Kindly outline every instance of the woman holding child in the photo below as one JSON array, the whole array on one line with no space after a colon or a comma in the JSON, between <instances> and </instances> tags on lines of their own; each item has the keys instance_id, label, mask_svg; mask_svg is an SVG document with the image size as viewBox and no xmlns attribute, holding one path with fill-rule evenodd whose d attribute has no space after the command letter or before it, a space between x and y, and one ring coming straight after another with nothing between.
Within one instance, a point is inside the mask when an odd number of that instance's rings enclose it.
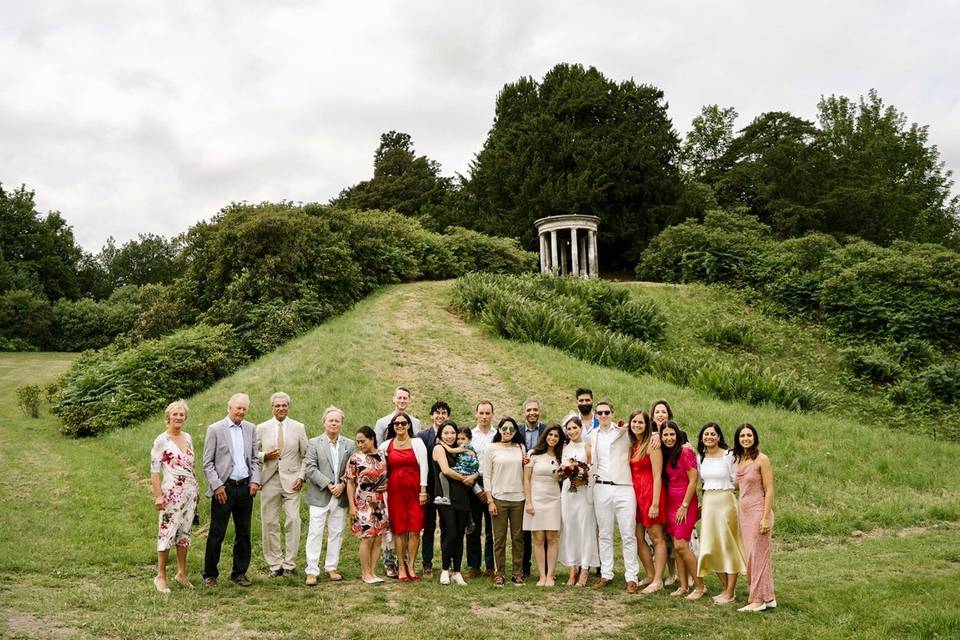
<instances>
[{"instance_id":1,"label":"woman holding child","mask_svg":"<svg viewBox=\"0 0 960 640\"><path fill-rule=\"evenodd\" d=\"M457 460L458 454L451 452L456 448L459 429L454 421L447 420L440 424L432 454L437 480L435 487L435 502L440 519L441 531L441 555L442 571L439 584L446 585L452 583L459 585L467 585L461 574L465 530L470 517L469 492L477 478L477 474L466 476L453 470Z\"/></svg>"},{"instance_id":2,"label":"woman holding child","mask_svg":"<svg viewBox=\"0 0 960 640\"><path fill-rule=\"evenodd\" d=\"M524 450L517 422L512 417L505 417L500 420L492 443L485 449L482 462L484 487L492 520L494 551L495 586L503 586L505 582L504 568L508 524L510 530L512 565L512 582L518 586L523 584L522 561L524 543L523 536L524 482L523 478Z\"/></svg>"}]
</instances>

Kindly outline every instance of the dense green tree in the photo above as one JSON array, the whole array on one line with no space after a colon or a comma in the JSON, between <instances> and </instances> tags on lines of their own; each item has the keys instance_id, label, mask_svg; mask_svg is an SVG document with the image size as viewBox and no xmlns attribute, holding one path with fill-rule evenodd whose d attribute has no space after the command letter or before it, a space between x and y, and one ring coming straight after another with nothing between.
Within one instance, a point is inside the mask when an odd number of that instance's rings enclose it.
<instances>
[{"instance_id":1,"label":"dense green tree","mask_svg":"<svg viewBox=\"0 0 960 640\"><path fill-rule=\"evenodd\" d=\"M15 289L27 290L43 296L52 301L63 297L74 299L80 295L77 276L77 266L83 251L75 243L72 230L58 212L50 212L44 217L36 211L33 191L28 191L24 185L13 191L4 190L0 183L0 292Z\"/></svg>"},{"instance_id":2,"label":"dense green tree","mask_svg":"<svg viewBox=\"0 0 960 640\"><path fill-rule=\"evenodd\" d=\"M818 204L824 213L826 227L831 231L857 235L884 244L900 239L940 242L958 232L958 198L951 196L951 171L945 169L936 146L929 143L927 127L912 123L908 125L906 116L891 105L885 105L874 89L865 97L861 96L856 102L848 98L833 96L821 99L818 105L819 141L831 162L831 171Z\"/></svg>"},{"instance_id":3,"label":"dense green tree","mask_svg":"<svg viewBox=\"0 0 960 640\"><path fill-rule=\"evenodd\" d=\"M410 134L394 131L381 134L380 144L374 154L374 178L344 189L331 203L336 206L364 210L372 209L393 210L410 217L419 214L424 207L430 205L440 205L451 186L451 179L441 176L439 164L423 155L417 157Z\"/></svg>"},{"instance_id":4,"label":"dense green tree","mask_svg":"<svg viewBox=\"0 0 960 640\"><path fill-rule=\"evenodd\" d=\"M703 181L706 176L716 171L718 162L726 152L735 137L734 123L739 114L733 107L722 108L717 104L702 106L701 113L692 120L691 129L686 135L680 151L681 166L690 177L697 181Z\"/></svg>"},{"instance_id":5,"label":"dense green tree","mask_svg":"<svg viewBox=\"0 0 960 640\"><path fill-rule=\"evenodd\" d=\"M101 253L114 286L119 287L127 285L164 284L172 282L179 273L180 267L176 260L179 249L178 242L174 239L169 240L160 235L148 234L139 234L137 239L126 242L121 248L108 251L113 245L113 238L109 239L107 245Z\"/></svg>"},{"instance_id":6,"label":"dense green tree","mask_svg":"<svg viewBox=\"0 0 960 640\"><path fill-rule=\"evenodd\" d=\"M622 267L634 264L645 241L676 216L676 203L682 189L677 161L680 142L668 116L662 90L632 81L614 82L592 67L559 63L539 82L527 76L504 86L497 97L494 122L483 147L472 162L460 203L463 225L488 233L519 237L525 246L536 249L533 221L544 216L569 213L595 214L602 219L599 238L602 264L606 267Z\"/></svg>"}]
</instances>

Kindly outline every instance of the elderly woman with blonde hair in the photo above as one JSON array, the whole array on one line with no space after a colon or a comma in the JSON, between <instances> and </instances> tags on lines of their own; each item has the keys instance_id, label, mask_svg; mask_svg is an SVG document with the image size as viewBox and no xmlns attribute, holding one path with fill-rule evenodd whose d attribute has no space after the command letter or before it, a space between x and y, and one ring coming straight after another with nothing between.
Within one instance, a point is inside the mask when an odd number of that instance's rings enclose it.
<instances>
[{"instance_id":1,"label":"elderly woman with blonde hair","mask_svg":"<svg viewBox=\"0 0 960 640\"><path fill-rule=\"evenodd\" d=\"M186 566L187 549L190 543L190 531L193 523L199 496L198 483L193 470L195 456L191 436L183 430L189 409L182 399L170 403L164 411L167 429L155 439L151 452L151 484L155 507L159 512L159 528L157 540L158 562L158 571L154 581L155 588L162 593L170 593L167 582L166 567L171 546L176 548L177 572L174 579L179 584L190 589L193 585L188 579Z\"/></svg>"}]
</instances>

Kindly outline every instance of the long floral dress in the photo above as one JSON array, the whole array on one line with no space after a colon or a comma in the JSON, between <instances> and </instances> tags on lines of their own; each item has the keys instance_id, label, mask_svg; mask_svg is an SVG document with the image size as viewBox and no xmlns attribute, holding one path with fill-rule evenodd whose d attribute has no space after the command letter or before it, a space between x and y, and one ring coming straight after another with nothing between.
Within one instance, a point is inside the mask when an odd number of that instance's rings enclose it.
<instances>
[{"instance_id":1,"label":"long floral dress","mask_svg":"<svg viewBox=\"0 0 960 640\"><path fill-rule=\"evenodd\" d=\"M190 532L199 497L198 483L194 474L194 453L191 436L183 431L187 444L187 451L181 451L170 435L164 432L155 439L151 452L151 473L162 473L161 490L166 503L163 511L159 513L159 527L157 541L157 551L168 551L173 545L187 547L190 543Z\"/></svg>"},{"instance_id":2,"label":"long floral dress","mask_svg":"<svg viewBox=\"0 0 960 640\"><path fill-rule=\"evenodd\" d=\"M357 450L349 457L346 469L346 478L353 480L355 484L354 503L356 514L351 520L351 532L361 538L378 536L386 532L389 525L387 506L384 496L387 486L387 467L385 457L380 451L368 455Z\"/></svg>"}]
</instances>

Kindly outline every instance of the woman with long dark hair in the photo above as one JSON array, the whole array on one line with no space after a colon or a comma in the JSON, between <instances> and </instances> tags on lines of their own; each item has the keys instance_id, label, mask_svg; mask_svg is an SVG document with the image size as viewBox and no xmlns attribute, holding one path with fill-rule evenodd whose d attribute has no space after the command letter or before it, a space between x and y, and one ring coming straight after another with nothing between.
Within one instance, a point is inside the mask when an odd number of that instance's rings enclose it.
<instances>
[{"instance_id":1,"label":"woman with long dark hair","mask_svg":"<svg viewBox=\"0 0 960 640\"><path fill-rule=\"evenodd\" d=\"M420 533L423 527L423 507L427 500L428 456L424 442L412 435L412 421L406 413L396 413L388 425L385 435L386 440L380 445L380 450L385 453L387 461L389 490L387 494L389 520L398 561L398 577L401 582L418 582L420 578L414 569L418 552Z\"/></svg>"},{"instance_id":2,"label":"woman with long dark hair","mask_svg":"<svg viewBox=\"0 0 960 640\"><path fill-rule=\"evenodd\" d=\"M458 585L466 585L461 573L465 533L470 517L469 493L478 475L465 476L452 469L456 462L457 455L448 451L456 446L459 429L455 422L446 420L439 426L432 454L432 458L437 477L444 475L450 481L446 483L436 482L435 487L435 502L440 519L441 537L441 567L440 585L448 585L452 582Z\"/></svg>"},{"instance_id":3,"label":"woman with long dark hair","mask_svg":"<svg viewBox=\"0 0 960 640\"><path fill-rule=\"evenodd\" d=\"M508 416L500 420L491 444L484 450L482 465L483 483L491 517L494 545L494 586L505 585L505 558L508 526L510 533L512 564L512 582L518 586L523 584L522 560L524 547L522 520L524 504L523 465L524 451L523 440L517 421Z\"/></svg>"},{"instance_id":4,"label":"woman with long dark hair","mask_svg":"<svg viewBox=\"0 0 960 640\"><path fill-rule=\"evenodd\" d=\"M733 455L737 463L737 483L740 495L739 508L741 534L746 554L747 574L750 588L748 604L738 610L744 612L755 612L776 607L772 570L771 533L774 522L773 504L774 500L774 483L772 466L769 459L759 448L760 438L754 426L745 422L736 429Z\"/></svg>"},{"instance_id":5,"label":"woman with long dark hair","mask_svg":"<svg viewBox=\"0 0 960 640\"><path fill-rule=\"evenodd\" d=\"M666 516L666 496L662 486L662 451L651 447L652 422L646 411L638 410L630 415L628 432L631 444L630 455L630 466L637 505L636 518L636 537L638 541L638 554L645 571L646 577L642 582L645 586L641 593L647 594L662 590L663 586L663 575L667 557L667 550L663 527ZM654 546L654 553L652 558L648 546L640 543L646 533Z\"/></svg>"},{"instance_id":6,"label":"woman with long dark hair","mask_svg":"<svg viewBox=\"0 0 960 640\"><path fill-rule=\"evenodd\" d=\"M736 476L736 463L726 444L720 426L712 421L701 427L698 437L698 471L703 485L701 537L697 573L701 578L715 571L723 588L722 592L712 599L718 604L728 604L735 601L735 590L738 574L746 572L746 563L741 539L736 499L734 495L734 484Z\"/></svg>"},{"instance_id":7,"label":"woman with long dark hair","mask_svg":"<svg viewBox=\"0 0 960 640\"><path fill-rule=\"evenodd\" d=\"M700 599L705 591L702 579L696 575L697 558L689 546L699 514L696 488L698 477L696 455L692 449L686 446L686 437L674 421L669 420L660 428L660 434L664 463L664 478L666 482L666 515L665 528L672 541L678 559L677 568L680 586L670 594L678 597L687 593L688 583L692 577L695 590L686 597L692 600Z\"/></svg>"},{"instance_id":8,"label":"woman with long dark hair","mask_svg":"<svg viewBox=\"0 0 960 640\"><path fill-rule=\"evenodd\" d=\"M538 586L552 587L555 583L555 571L558 554L558 534L562 524L561 493L557 473L561 463L565 436L560 425L555 424L547 427L541 435L536 447L530 452L529 460L524 469L523 482L526 500L523 529L532 532L533 547L539 574ZM543 546L546 539L546 550Z\"/></svg>"}]
</instances>

